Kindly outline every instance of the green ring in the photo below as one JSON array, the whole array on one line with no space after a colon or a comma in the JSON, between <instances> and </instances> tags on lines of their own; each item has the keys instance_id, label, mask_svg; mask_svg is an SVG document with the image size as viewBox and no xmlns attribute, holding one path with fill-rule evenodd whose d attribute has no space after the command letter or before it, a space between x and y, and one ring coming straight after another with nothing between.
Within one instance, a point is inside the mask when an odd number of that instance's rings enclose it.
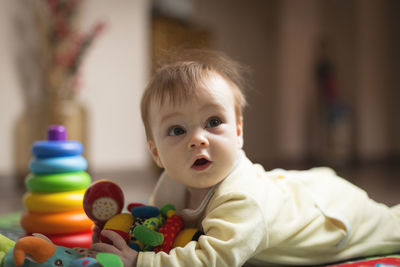
<instances>
[{"instance_id":1,"label":"green ring","mask_svg":"<svg viewBox=\"0 0 400 267\"><path fill-rule=\"evenodd\" d=\"M60 192L72 191L86 188L90 185L91 181L90 175L84 171L79 172L75 172L54 174L41 175L30 173L26 179L25 184L29 191L41 193Z\"/></svg>"}]
</instances>

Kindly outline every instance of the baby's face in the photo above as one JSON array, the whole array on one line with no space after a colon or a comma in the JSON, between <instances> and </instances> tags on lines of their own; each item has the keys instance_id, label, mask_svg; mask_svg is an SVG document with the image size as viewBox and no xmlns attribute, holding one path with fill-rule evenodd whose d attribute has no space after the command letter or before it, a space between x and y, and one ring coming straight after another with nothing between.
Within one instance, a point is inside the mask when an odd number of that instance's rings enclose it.
<instances>
[{"instance_id":1,"label":"baby's face","mask_svg":"<svg viewBox=\"0 0 400 267\"><path fill-rule=\"evenodd\" d=\"M169 176L188 187L197 188L208 188L222 181L231 170L235 162L238 152L242 147L243 142L242 133L242 123L237 123L234 99L230 86L220 75L213 74L205 80L205 87L200 87L198 96L190 101L177 105L168 104L168 100L162 107L153 103L150 108L150 125L154 139L148 142L150 151L157 164L165 169Z\"/></svg>"}]
</instances>

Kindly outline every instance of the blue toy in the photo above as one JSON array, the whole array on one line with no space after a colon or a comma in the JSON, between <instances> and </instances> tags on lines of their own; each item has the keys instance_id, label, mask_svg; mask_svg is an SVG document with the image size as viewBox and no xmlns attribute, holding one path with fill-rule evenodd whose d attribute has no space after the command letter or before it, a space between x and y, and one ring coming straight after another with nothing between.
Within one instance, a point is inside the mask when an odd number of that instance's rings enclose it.
<instances>
[{"instance_id":1,"label":"blue toy","mask_svg":"<svg viewBox=\"0 0 400 267\"><path fill-rule=\"evenodd\" d=\"M80 142L71 140L66 140L66 130L64 126L60 125L53 125L49 127L47 135L48 139L47 141L38 141L33 144L31 149L32 154L37 158L44 158L61 157L76 156L82 154L83 150L84 150L83 146Z\"/></svg>"},{"instance_id":2,"label":"blue toy","mask_svg":"<svg viewBox=\"0 0 400 267\"><path fill-rule=\"evenodd\" d=\"M31 160L29 164L29 168L33 173L38 174L50 174L57 173L74 172L85 171L87 168L87 161L81 154L76 156L61 157L41 158L35 158Z\"/></svg>"},{"instance_id":3,"label":"blue toy","mask_svg":"<svg viewBox=\"0 0 400 267\"><path fill-rule=\"evenodd\" d=\"M66 141L50 140L48 141L38 141L33 144L32 149L32 154L37 158L61 157L66 156L74 156L82 154L83 150L83 146L80 142L71 140Z\"/></svg>"},{"instance_id":4,"label":"blue toy","mask_svg":"<svg viewBox=\"0 0 400 267\"><path fill-rule=\"evenodd\" d=\"M1 235L0 236L0 267L15 267L19 266L24 267L55 267L59 266L68 267L78 267L82 266L89 267L123 267L123 263L119 257L113 254L107 253L97 253L89 251L93 254L93 257L86 256L88 253L83 254L73 249L55 245L45 236L38 234L34 234L34 236L27 236L22 238L15 242Z\"/></svg>"}]
</instances>

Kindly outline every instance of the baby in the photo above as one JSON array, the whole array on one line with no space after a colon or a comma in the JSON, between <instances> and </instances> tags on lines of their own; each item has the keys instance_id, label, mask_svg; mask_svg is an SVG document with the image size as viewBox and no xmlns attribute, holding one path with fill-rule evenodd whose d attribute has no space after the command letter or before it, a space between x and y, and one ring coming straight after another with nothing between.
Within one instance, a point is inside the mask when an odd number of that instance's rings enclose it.
<instances>
[{"instance_id":1,"label":"baby","mask_svg":"<svg viewBox=\"0 0 400 267\"><path fill-rule=\"evenodd\" d=\"M333 170L326 168L316 168L305 171L288 171L280 169L265 171L262 166L252 163L243 152L243 109L246 103L244 95L240 66L222 54L208 51L190 51L174 61L161 67L155 74L144 93L141 104L141 110L150 152L157 165L164 169L151 198L151 204L158 206L167 203L174 204L185 223L185 227L198 227L206 233L197 240L189 242L185 247L172 249L170 253L137 252L129 248L120 236L104 229L103 234L113 241L114 246L100 243L92 245L93 249L104 252L111 252L121 256L125 266L228 266L257 265L262 266L282 264L291 265L303 265L324 264L356 257L396 252L400 250L400 206L391 208L370 200L365 192L336 175Z\"/></svg>"}]
</instances>

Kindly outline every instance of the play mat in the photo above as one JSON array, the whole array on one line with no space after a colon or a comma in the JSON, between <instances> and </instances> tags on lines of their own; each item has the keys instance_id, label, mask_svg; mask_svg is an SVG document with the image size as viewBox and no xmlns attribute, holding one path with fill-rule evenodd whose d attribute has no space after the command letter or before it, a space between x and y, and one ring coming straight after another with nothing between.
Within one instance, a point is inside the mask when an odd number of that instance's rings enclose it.
<instances>
[{"instance_id":1,"label":"play mat","mask_svg":"<svg viewBox=\"0 0 400 267\"><path fill-rule=\"evenodd\" d=\"M17 212L16 213L12 213L4 214L0 215L0 234L5 236L15 241L24 233L24 231L21 227L19 223L20 217L21 217L21 213Z\"/></svg>"}]
</instances>

